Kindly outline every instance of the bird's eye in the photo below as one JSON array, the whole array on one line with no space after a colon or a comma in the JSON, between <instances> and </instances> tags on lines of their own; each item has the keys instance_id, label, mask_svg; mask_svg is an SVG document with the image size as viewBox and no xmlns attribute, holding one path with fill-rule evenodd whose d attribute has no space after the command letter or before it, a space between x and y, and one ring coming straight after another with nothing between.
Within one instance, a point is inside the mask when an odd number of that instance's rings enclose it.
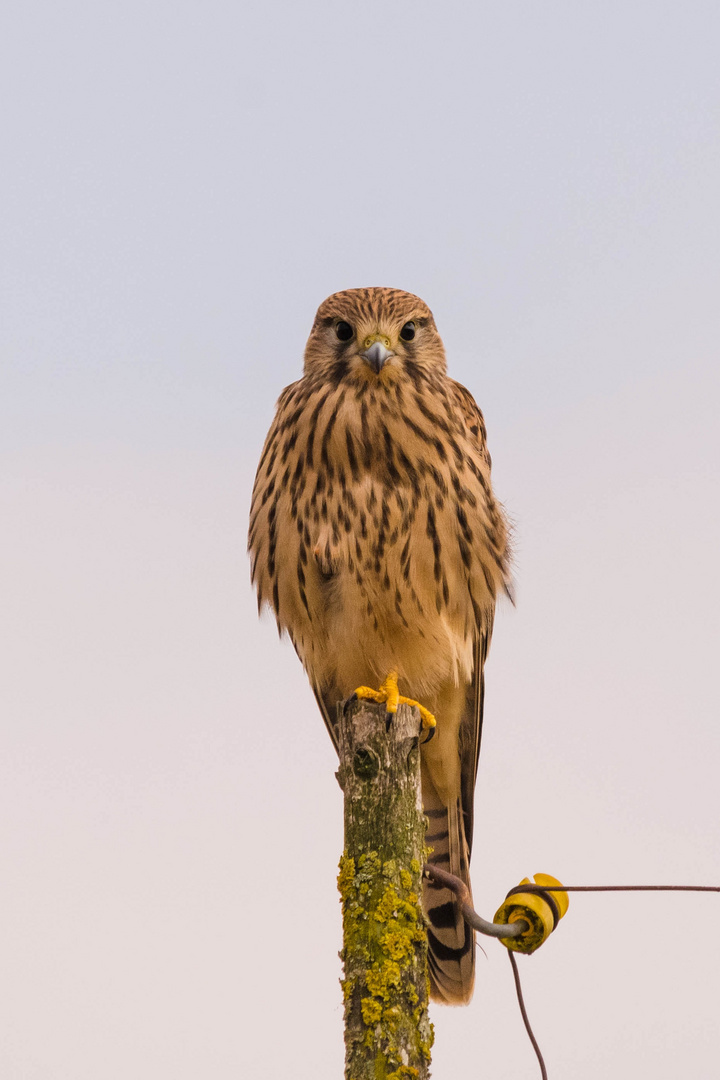
<instances>
[{"instance_id":1,"label":"bird's eye","mask_svg":"<svg viewBox=\"0 0 720 1080\"><path fill-rule=\"evenodd\" d=\"M344 342L348 341L353 337L354 333L352 326L347 321L339 321L336 325L335 329L338 339Z\"/></svg>"},{"instance_id":2,"label":"bird's eye","mask_svg":"<svg viewBox=\"0 0 720 1080\"><path fill-rule=\"evenodd\" d=\"M411 341L415 336L416 330L414 321L408 321L402 328L400 332L400 337L405 341Z\"/></svg>"}]
</instances>

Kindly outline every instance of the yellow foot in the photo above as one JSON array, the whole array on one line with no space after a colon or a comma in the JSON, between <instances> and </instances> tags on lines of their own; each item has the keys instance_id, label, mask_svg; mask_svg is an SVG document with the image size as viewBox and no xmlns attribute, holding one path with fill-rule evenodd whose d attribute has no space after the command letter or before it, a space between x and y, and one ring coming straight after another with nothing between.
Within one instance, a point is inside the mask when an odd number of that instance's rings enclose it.
<instances>
[{"instance_id":1,"label":"yellow foot","mask_svg":"<svg viewBox=\"0 0 720 1080\"><path fill-rule=\"evenodd\" d=\"M378 703L386 703L387 712L391 714L396 713L399 704L405 704L419 709L423 727L428 730L427 742L433 736L436 725L436 720L433 714L418 702L399 694L397 682L398 676L397 672L391 670L378 691L362 685L353 692L355 697L374 701Z\"/></svg>"}]
</instances>

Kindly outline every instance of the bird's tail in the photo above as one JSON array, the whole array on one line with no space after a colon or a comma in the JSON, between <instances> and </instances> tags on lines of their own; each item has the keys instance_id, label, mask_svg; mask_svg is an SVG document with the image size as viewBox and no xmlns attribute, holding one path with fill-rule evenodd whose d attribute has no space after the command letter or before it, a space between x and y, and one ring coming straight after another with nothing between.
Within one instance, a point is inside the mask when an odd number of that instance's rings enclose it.
<instances>
[{"instance_id":1,"label":"bird's tail","mask_svg":"<svg viewBox=\"0 0 720 1080\"><path fill-rule=\"evenodd\" d=\"M454 895L451 891L426 880L423 885L423 906L429 922L428 937L431 996L434 1000L448 1004L462 1005L468 1003L472 995L474 983L475 949L474 931L465 923ZM446 807L433 787L424 780L423 787L424 811L429 821L426 839L427 846L432 849L427 861L457 876L470 888L468 848L459 797Z\"/></svg>"}]
</instances>

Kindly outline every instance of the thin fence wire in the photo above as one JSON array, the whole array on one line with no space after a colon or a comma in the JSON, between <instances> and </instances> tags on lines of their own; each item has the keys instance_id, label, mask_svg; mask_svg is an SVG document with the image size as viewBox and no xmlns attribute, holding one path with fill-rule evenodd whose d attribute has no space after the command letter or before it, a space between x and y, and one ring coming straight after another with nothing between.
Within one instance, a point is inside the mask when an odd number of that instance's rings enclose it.
<instances>
[{"instance_id":1,"label":"thin fence wire","mask_svg":"<svg viewBox=\"0 0 720 1080\"><path fill-rule=\"evenodd\" d=\"M556 886L528 884L522 886L523 891L539 894L552 892L650 892L671 891L720 893L720 886L670 885L644 885ZM460 907L464 917L469 924L482 933L496 937L501 936L497 931L509 929L488 922L480 917L465 899L469 894L462 880L444 871L438 873L437 868L426 864L425 871L429 877L442 878L443 884L455 891L460 900ZM540 1067L542 1080L548 1080L547 1070L539 1045L531 1027L525 1005L517 963L513 950L507 949L512 970L519 1007L525 1028L538 1060Z\"/></svg>"}]
</instances>

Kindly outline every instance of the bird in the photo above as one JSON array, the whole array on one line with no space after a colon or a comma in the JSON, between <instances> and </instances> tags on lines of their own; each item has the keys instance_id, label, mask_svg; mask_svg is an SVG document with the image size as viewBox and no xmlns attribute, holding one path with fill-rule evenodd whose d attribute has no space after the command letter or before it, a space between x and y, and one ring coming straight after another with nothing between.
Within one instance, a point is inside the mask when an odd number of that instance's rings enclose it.
<instances>
[{"instance_id":1,"label":"bird","mask_svg":"<svg viewBox=\"0 0 720 1080\"><path fill-rule=\"evenodd\" d=\"M498 596L511 590L509 523L491 488L491 465L483 416L470 392L447 374L446 352L430 308L414 294L385 286L338 291L319 305L305 349L303 375L282 392L260 459L252 495L248 547L259 609L271 607L281 633L286 631L307 674L329 733L337 748L336 706L354 693L385 702L392 713L399 699L421 704L428 736L421 749L421 783L430 859L470 885L469 864L473 830L473 807L483 715L484 669ZM473 993L475 958L474 932L465 923L452 893L425 879L422 902L428 922L428 958L432 999L448 1004L467 1004Z\"/></svg>"}]
</instances>

